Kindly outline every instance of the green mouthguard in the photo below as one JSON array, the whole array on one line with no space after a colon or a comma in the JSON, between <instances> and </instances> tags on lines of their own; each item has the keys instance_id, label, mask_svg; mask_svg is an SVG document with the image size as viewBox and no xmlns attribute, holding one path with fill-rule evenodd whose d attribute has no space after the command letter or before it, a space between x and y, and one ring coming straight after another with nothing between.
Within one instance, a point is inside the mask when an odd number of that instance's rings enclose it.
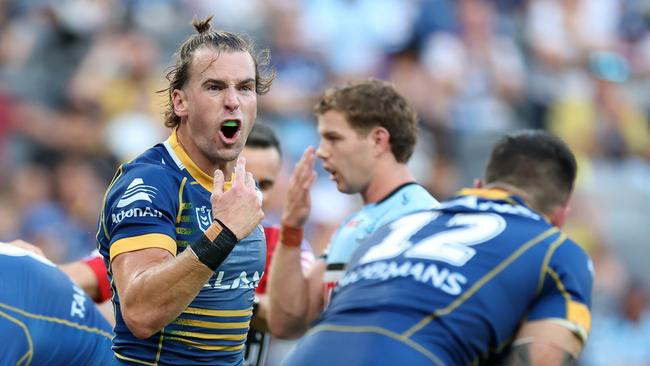
<instances>
[{"instance_id":1,"label":"green mouthguard","mask_svg":"<svg viewBox=\"0 0 650 366\"><path fill-rule=\"evenodd\" d=\"M223 126L228 127L236 127L238 126L238 122L234 121L228 121L224 123Z\"/></svg>"}]
</instances>

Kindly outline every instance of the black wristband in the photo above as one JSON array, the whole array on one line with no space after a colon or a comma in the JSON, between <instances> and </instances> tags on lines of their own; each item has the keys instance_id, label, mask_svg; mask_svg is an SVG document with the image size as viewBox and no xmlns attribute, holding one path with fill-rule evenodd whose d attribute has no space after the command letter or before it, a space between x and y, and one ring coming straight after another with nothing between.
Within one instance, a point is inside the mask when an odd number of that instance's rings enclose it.
<instances>
[{"instance_id":1,"label":"black wristband","mask_svg":"<svg viewBox=\"0 0 650 366\"><path fill-rule=\"evenodd\" d=\"M213 271L217 269L220 265L227 257L238 242L236 238L232 232L223 225L223 229L212 243L204 234L198 241L191 244L191 248L194 252L200 261Z\"/></svg>"},{"instance_id":2,"label":"black wristband","mask_svg":"<svg viewBox=\"0 0 650 366\"><path fill-rule=\"evenodd\" d=\"M222 229L222 233L225 232L229 237L229 239L233 240L237 243L239 239L236 236L223 222L216 218L215 217L213 221L217 222L221 227Z\"/></svg>"}]
</instances>

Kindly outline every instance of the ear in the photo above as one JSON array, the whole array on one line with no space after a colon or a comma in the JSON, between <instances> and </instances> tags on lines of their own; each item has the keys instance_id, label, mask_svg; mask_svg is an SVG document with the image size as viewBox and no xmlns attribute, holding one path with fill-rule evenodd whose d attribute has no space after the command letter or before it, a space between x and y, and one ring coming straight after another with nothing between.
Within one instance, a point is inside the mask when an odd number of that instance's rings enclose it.
<instances>
[{"instance_id":1,"label":"ear","mask_svg":"<svg viewBox=\"0 0 650 366\"><path fill-rule=\"evenodd\" d=\"M390 134L386 128L378 126L379 127L375 127L370 131L369 136L371 138L375 148L375 155L378 156L386 152L391 152L390 139Z\"/></svg>"},{"instance_id":2,"label":"ear","mask_svg":"<svg viewBox=\"0 0 650 366\"><path fill-rule=\"evenodd\" d=\"M183 91L178 89L173 89L171 97L175 114L179 117L187 116L188 113L187 108L186 97Z\"/></svg>"},{"instance_id":3,"label":"ear","mask_svg":"<svg viewBox=\"0 0 650 366\"><path fill-rule=\"evenodd\" d=\"M561 228L564 224L566 219L567 218L570 211L570 206L569 208L568 204L565 206L558 206L554 208L549 218L551 223L556 226Z\"/></svg>"}]
</instances>

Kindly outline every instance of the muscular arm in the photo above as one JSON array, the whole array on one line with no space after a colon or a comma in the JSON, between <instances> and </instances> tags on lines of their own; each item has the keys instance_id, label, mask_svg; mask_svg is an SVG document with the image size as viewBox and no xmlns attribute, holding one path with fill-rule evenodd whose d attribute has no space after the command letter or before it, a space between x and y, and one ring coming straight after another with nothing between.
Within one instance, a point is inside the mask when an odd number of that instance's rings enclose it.
<instances>
[{"instance_id":1,"label":"muscular arm","mask_svg":"<svg viewBox=\"0 0 650 366\"><path fill-rule=\"evenodd\" d=\"M203 264L188 250L175 257L166 250L158 248L151 248L125 253L116 256L111 264L115 286L120 296L120 307L127 326L137 338L147 338L154 334L175 319L192 301L213 272Z\"/></svg>"},{"instance_id":2,"label":"muscular arm","mask_svg":"<svg viewBox=\"0 0 650 366\"><path fill-rule=\"evenodd\" d=\"M570 330L566 327L557 323L552 320L541 320L531 322L524 324L518 333L505 361L504 365L511 366L527 366L534 365L555 366L574 365L576 360L582 349L583 345L579 338Z\"/></svg>"},{"instance_id":3,"label":"muscular arm","mask_svg":"<svg viewBox=\"0 0 650 366\"><path fill-rule=\"evenodd\" d=\"M268 321L271 332L278 337L287 338L295 338L301 336L320 313L323 307L323 279L325 264L322 260L317 261L306 276L302 273L300 262L300 248L288 247L280 244L275 251L271 268L269 287L269 302L270 308Z\"/></svg>"}]
</instances>

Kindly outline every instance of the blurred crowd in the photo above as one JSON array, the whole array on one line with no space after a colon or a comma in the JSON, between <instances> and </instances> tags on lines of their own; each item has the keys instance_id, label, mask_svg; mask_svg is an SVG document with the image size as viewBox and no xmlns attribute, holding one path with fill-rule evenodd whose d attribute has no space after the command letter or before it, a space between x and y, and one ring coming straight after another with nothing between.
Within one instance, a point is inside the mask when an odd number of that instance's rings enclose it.
<instances>
[{"instance_id":1,"label":"blurred crowd","mask_svg":"<svg viewBox=\"0 0 650 366\"><path fill-rule=\"evenodd\" d=\"M269 221L278 220L285 186L294 163L306 146L319 144L311 107L324 88L352 79L373 77L390 80L415 105L421 120L418 148L411 163L419 181L441 200L481 175L491 144L506 131L527 127L550 129L568 142L579 158L579 180L566 231L592 255L597 275L592 336L582 361L586 365L650 365L650 277L645 274L650 264L650 109L650 2L641 0L93 0L0 0L0 229L0 241L22 238L38 245L57 263L77 259L94 250L97 218L103 194L117 166L168 136L162 118L167 96L158 92L166 87L165 70L172 65L175 48L191 31L190 19L214 14L216 27L248 33L260 46L270 48L277 78L270 93L260 99L258 121L272 125L281 137L285 166ZM322 169L313 194L314 206L307 235L318 253L338 223L361 203L338 192Z\"/></svg>"}]
</instances>

